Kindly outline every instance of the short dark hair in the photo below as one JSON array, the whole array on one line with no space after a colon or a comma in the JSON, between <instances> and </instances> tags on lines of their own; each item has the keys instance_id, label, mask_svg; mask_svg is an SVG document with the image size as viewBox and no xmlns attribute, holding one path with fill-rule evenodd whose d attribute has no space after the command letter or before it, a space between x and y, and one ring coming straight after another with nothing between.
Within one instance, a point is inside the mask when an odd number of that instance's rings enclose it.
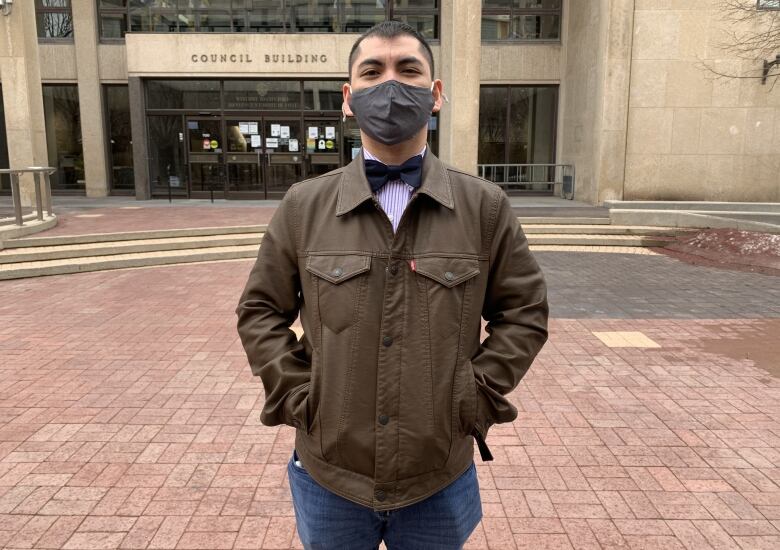
<instances>
[{"instance_id":1,"label":"short dark hair","mask_svg":"<svg viewBox=\"0 0 780 550\"><path fill-rule=\"evenodd\" d=\"M358 38L353 45L349 55L348 67L349 75L349 79L351 82L351 72L354 59L360 44L365 39L371 37L377 37L387 39L391 39L405 35L411 36L418 40L422 46L421 50L423 54L430 66L432 80L434 75L434 62L431 48L424 36L407 23L395 20L386 20L375 25L369 29Z\"/></svg>"}]
</instances>

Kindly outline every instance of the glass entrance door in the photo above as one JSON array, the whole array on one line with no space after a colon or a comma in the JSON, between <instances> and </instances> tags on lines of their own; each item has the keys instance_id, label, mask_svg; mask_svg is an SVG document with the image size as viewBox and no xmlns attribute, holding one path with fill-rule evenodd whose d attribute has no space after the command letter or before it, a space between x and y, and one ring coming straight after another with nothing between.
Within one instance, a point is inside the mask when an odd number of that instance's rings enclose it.
<instances>
[{"instance_id":1,"label":"glass entrance door","mask_svg":"<svg viewBox=\"0 0 780 550\"><path fill-rule=\"evenodd\" d=\"M302 174L304 154L303 149L304 143L300 118L272 116L264 116L263 121L265 157L264 170L265 192L267 199L281 199L291 185L302 179Z\"/></svg>"},{"instance_id":2,"label":"glass entrance door","mask_svg":"<svg viewBox=\"0 0 780 550\"><path fill-rule=\"evenodd\" d=\"M202 118L188 117L186 121L189 151L190 187L190 197L195 198L209 198L212 194L216 198L223 198L226 184L225 166L223 160L223 143L222 120L218 117Z\"/></svg>"},{"instance_id":3,"label":"glass entrance door","mask_svg":"<svg viewBox=\"0 0 780 550\"><path fill-rule=\"evenodd\" d=\"M174 197L188 197L188 190L189 172L187 168L185 146L184 119L183 115L150 115L148 119L149 166L152 194L165 195L169 194Z\"/></svg>"},{"instance_id":4,"label":"glass entrance door","mask_svg":"<svg viewBox=\"0 0 780 550\"><path fill-rule=\"evenodd\" d=\"M323 174L337 168L342 165L341 129L340 120L336 117L321 118L306 118L304 125L306 129L306 162L307 166L306 177L312 177Z\"/></svg>"},{"instance_id":5,"label":"glass entrance door","mask_svg":"<svg viewBox=\"0 0 780 550\"><path fill-rule=\"evenodd\" d=\"M246 198L265 199L265 190L263 168L265 157L265 152L263 148L262 117L228 117L226 121L226 148L225 155L227 167L227 198Z\"/></svg>"}]
</instances>

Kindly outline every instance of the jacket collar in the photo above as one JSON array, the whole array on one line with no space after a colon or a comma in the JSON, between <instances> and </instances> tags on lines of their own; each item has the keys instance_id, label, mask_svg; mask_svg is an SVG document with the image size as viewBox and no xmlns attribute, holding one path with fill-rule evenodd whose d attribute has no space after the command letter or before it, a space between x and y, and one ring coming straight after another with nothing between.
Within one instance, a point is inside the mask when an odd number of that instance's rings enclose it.
<instances>
[{"instance_id":1,"label":"jacket collar","mask_svg":"<svg viewBox=\"0 0 780 550\"><path fill-rule=\"evenodd\" d=\"M363 151L362 147L360 153L343 169L339 187L336 216L340 216L351 211L356 207L372 197L371 189L366 177ZM454 210L454 203L448 174L443 164L431 151L429 145L424 156L422 171L422 184L416 192L427 195L449 209Z\"/></svg>"}]
</instances>

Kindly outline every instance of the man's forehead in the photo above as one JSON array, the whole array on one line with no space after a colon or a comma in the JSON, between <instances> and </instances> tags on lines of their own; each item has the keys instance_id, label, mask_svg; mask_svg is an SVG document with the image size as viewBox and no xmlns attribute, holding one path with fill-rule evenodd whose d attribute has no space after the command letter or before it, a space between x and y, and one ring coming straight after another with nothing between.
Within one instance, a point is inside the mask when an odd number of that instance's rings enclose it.
<instances>
[{"instance_id":1,"label":"man's forehead","mask_svg":"<svg viewBox=\"0 0 780 550\"><path fill-rule=\"evenodd\" d=\"M360 42L355 62L360 63L364 58L380 59L391 62L397 58L413 56L419 58L421 61L425 59L422 53L422 45L416 38L407 35L403 35L392 38L388 38L371 36Z\"/></svg>"}]
</instances>

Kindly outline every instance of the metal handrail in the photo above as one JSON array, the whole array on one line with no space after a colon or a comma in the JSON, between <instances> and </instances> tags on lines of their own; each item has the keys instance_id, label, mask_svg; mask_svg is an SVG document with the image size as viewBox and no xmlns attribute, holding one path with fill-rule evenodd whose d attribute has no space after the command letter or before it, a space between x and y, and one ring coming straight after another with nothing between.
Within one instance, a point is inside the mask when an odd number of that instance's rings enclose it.
<instances>
[{"instance_id":1,"label":"metal handrail","mask_svg":"<svg viewBox=\"0 0 780 550\"><path fill-rule=\"evenodd\" d=\"M37 219L43 222L43 207L45 206L49 217L53 216L52 209L50 175L56 172L56 168L48 167L31 167L23 169L0 169L0 174L9 174L11 181L11 189L16 225L23 226L24 222L22 212L22 208L19 177L26 173L32 173L34 178L34 185L37 214ZM43 175L45 186L41 187L41 175Z\"/></svg>"},{"instance_id":2,"label":"metal handrail","mask_svg":"<svg viewBox=\"0 0 780 550\"><path fill-rule=\"evenodd\" d=\"M573 164L537 163L519 163L517 164L478 164L478 175L495 183L505 188L511 186L518 186L539 184L548 186L548 190L554 192L556 184L560 186L560 194L562 198L574 199L575 168ZM536 178L540 171L543 175L541 179Z\"/></svg>"}]
</instances>

